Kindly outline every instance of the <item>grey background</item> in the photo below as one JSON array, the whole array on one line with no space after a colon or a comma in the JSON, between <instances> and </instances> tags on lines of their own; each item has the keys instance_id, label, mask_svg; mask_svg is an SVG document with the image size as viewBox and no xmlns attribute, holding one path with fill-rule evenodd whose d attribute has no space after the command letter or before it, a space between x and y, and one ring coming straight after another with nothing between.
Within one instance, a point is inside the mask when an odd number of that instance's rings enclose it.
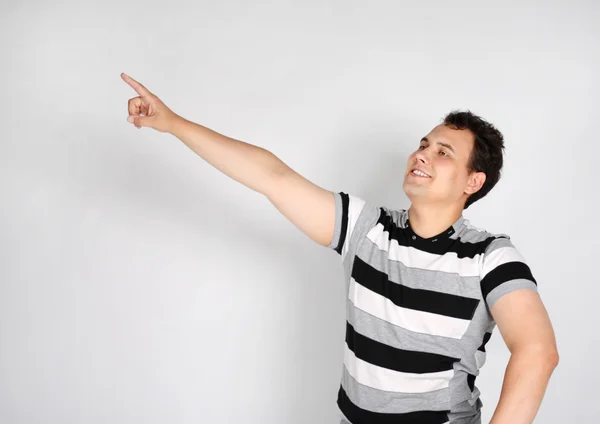
<instances>
[{"instance_id":1,"label":"grey background","mask_svg":"<svg viewBox=\"0 0 600 424\"><path fill-rule=\"evenodd\" d=\"M597 323L598 190L597 185L600 53L600 5L594 1L415 2L303 1L259 2L21 2L4 0L0 7L0 121L0 423L336 423L336 395L341 373L344 322L342 269L337 254L314 243L280 215L265 198L217 172L174 137L127 124L127 100L137 94L118 77L122 71L141 81L178 114L229 136L267 148L307 178L330 190L341 190L390 207L408 207L401 183L406 160L421 138L453 108L467 108L496 124L506 137L506 165L499 186L464 214L475 226L509 234L531 266L555 327L561 356L536 423L596 423L595 393L600 351ZM490 419L498 399L509 354L497 330L489 345L488 361L477 380L484 404L484 423Z\"/></svg>"}]
</instances>

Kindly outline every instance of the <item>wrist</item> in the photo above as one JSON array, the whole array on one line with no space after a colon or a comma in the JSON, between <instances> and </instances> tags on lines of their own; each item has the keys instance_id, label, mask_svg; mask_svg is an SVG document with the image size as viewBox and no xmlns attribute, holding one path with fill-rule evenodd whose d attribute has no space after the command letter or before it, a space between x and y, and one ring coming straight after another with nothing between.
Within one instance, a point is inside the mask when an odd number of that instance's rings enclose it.
<instances>
[{"instance_id":1,"label":"wrist","mask_svg":"<svg viewBox=\"0 0 600 424\"><path fill-rule=\"evenodd\" d=\"M178 136L188 121L184 118L178 115L174 114L174 115L170 120L168 125L167 132L175 136Z\"/></svg>"}]
</instances>

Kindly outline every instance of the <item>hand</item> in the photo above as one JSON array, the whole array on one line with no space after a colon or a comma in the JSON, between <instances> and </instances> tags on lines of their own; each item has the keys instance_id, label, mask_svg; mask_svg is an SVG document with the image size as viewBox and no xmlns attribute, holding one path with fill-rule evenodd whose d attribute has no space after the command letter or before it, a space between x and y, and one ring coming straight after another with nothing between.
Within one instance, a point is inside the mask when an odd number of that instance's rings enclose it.
<instances>
[{"instance_id":1,"label":"hand","mask_svg":"<svg viewBox=\"0 0 600 424\"><path fill-rule=\"evenodd\" d=\"M170 132L174 122L180 117L172 111L156 96L148 90L140 83L135 80L124 73L121 74L122 79L130 85L140 96L133 98L128 101L128 111L129 115L127 121L134 124L138 129L142 127L149 127L162 132Z\"/></svg>"}]
</instances>

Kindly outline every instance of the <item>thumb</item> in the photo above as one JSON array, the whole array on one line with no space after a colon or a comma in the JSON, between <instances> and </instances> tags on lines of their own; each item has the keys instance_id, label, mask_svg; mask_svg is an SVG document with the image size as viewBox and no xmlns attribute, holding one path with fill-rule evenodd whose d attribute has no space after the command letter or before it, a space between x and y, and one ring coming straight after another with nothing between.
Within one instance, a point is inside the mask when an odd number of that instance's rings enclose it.
<instances>
[{"instance_id":1,"label":"thumb","mask_svg":"<svg viewBox=\"0 0 600 424\"><path fill-rule=\"evenodd\" d=\"M144 126L148 126L148 121L149 117L145 116L134 115L130 115L129 117L128 115L127 121L134 124L137 128L140 128Z\"/></svg>"}]
</instances>

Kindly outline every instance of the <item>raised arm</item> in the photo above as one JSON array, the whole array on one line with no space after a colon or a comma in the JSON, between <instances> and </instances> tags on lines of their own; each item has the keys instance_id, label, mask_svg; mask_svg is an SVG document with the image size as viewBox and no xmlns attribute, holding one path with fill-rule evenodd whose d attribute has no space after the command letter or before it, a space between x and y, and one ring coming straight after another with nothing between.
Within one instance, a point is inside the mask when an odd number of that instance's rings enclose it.
<instances>
[{"instance_id":1,"label":"raised arm","mask_svg":"<svg viewBox=\"0 0 600 424\"><path fill-rule=\"evenodd\" d=\"M335 210L335 201L333 193L314 184L293 170L271 152L261 147L228 137L203 126L187 120L170 110L160 99L141 84L125 74L120 75L140 96L128 100L128 120L138 128L147 127L174 135L212 166L243 185L266 196L275 207L298 228L313 240L326 247L332 240L334 230Z\"/></svg>"}]
</instances>

